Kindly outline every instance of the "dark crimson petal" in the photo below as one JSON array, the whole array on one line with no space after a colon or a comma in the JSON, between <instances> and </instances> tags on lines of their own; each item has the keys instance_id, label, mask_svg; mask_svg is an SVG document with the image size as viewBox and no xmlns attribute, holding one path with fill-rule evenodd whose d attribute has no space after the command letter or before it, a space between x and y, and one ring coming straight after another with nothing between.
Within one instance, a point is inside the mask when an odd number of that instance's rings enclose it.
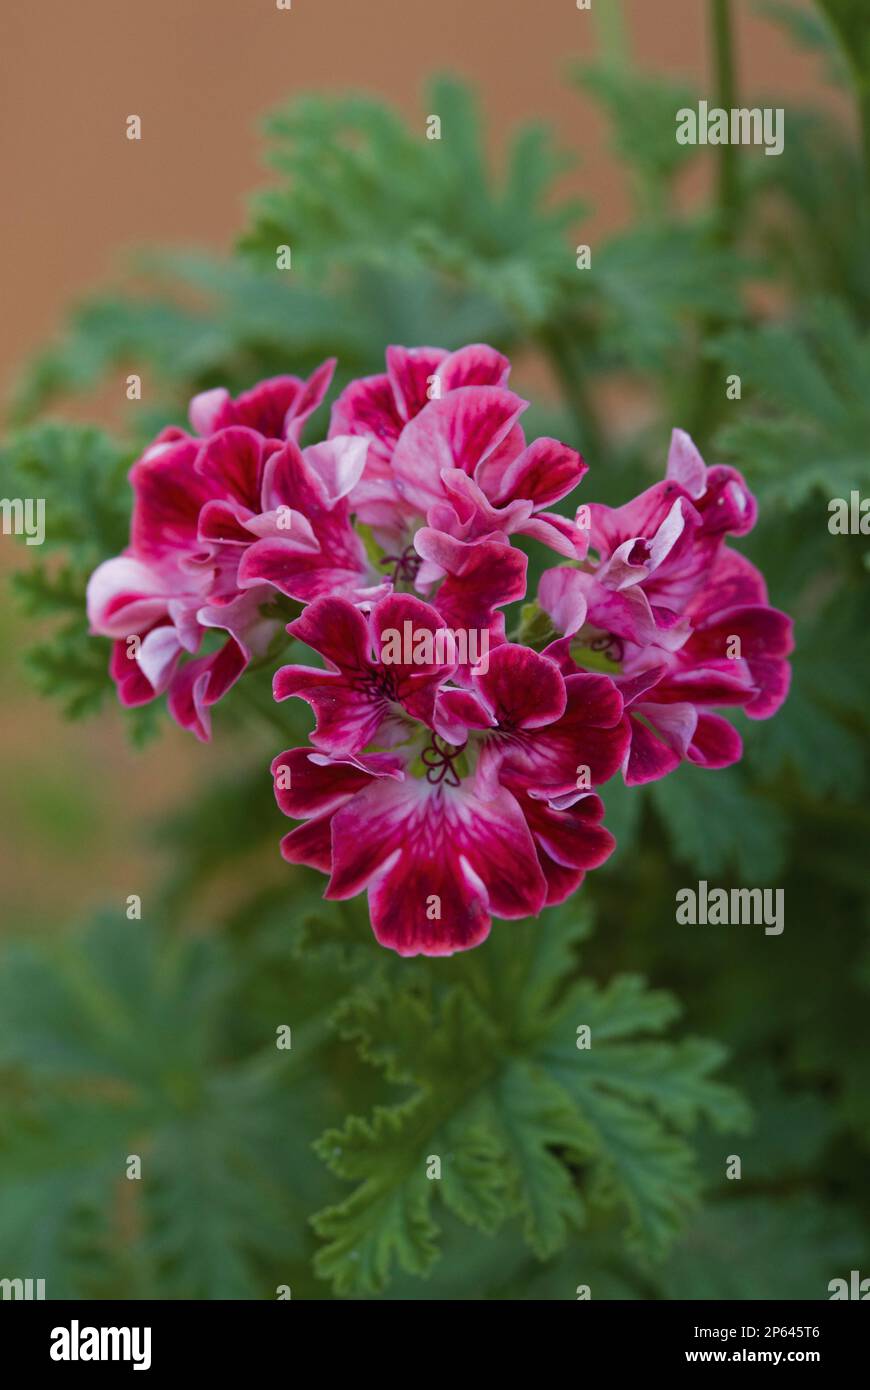
<instances>
[{"instance_id":1,"label":"dark crimson petal","mask_svg":"<svg viewBox=\"0 0 870 1390\"><path fill-rule=\"evenodd\" d=\"M181 727L190 730L202 741L209 741L211 733L210 707L217 702L240 676L248 663L248 659L237 641L231 637L217 652L187 662L174 676L169 688L168 705L171 714Z\"/></svg>"},{"instance_id":2,"label":"dark crimson petal","mask_svg":"<svg viewBox=\"0 0 870 1390\"><path fill-rule=\"evenodd\" d=\"M373 777L394 777L401 774L401 760L389 755L378 755L357 759L331 760L307 747L286 750L273 760L271 767L277 803L284 814L295 819L301 819L335 810L371 782ZM281 786L280 781L289 781L289 786ZM282 779L279 775L282 769L287 769Z\"/></svg>"},{"instance_id":3,"label":"dark crimson petal","mask_svg":"<svg viewBox=\"0 0 870 1390\"><path fill-rule=\"evenodd\" d=\"M436 726L448 741L461 745L467 740L467 730L472 729L489 729L493 727L494 717L477 694L469 690L448 688L439 691L435 719Z\"/></svg>"},{"instance_id":4,"label":"dark crimson petal","mask_svg":"<svg viewBox=\"0 0 870 1390\"><path fill-rule=\"evenodd\" d=\"M518 917L539 912L547 891L529 832L515 799L504 788L484 797L466 783L457 789L411 780L400 785L383 782L362 792L337 813L333 827L333 874L326 897L349 898L369 884L372 918L377 938L403 954L444 954L476 944L488 931L490 909L501 917ZM440 918L427 915L434 907L431 898L440 898Z\"/></svg>"},{"instance_id":5,"label":"dark crimson petal","mask_svg":"<svg viewBox=\"0 0 870 1390\"><path fill-rule=\"evenodd\" d=\"M119 640L112 644L109 666L109 673L115 683L119 700L126 707L134 707L148 703L155 698L156 692L142 671L137 661L129 656L129 649L126 640Z\"/></svg>"},{"instance_id":6,"label":"dark crimson petal","mask_svg":"<svg viewBox=\"0 0 870 1390\"><path fill-rule=\"evenodd\" d=\"M506 441L527 403L503 388L485 387L465 387L451 392L441 399L434 399L405 427L393 454L392 467L399 493L422 513L444 497L441 470L458 468L470 475Z\"/></svg>"},{"instance_id":7,"label":"dark crimson petal","mask_svg":"<svg viewBox=\"0 0 870 1390\"><path fill-rule=\"evenodd\" d=\"M404 956L443 956L478 946L489 934L492 923L484 887L467 864L453 857L429 861L414 876L415 896L409 895L408 870L400 852L396 850L396 856L387 870L372 882L369 892L369 907L373 929L378 942ZM437 909L438 917L427 915Z\"/></svg>"},{"instance_id":8,"label":"dark crimson petal","mask_svg":"<svg viewBox=\"0 0 870 1390\"><path fill-rule=\"evenodd\" d=\"M309 703L316 716L316 730L311 736L311 742L334 757L361 752L375 737L389 712L387 699L378 696L373 686L351 683L342 673L295 666L285 666L276 673L273 683L274 699L279 702L295 695Z\"/></svg>"},{"instance_id":9,"label":"dark crimson petal","mask_svg":"<svg viewBox=\"0 0 870 1390\"><path fill-rule=\"evenodd\" d=\"M201 393L190 402L190 417L193 428L200 434L207 436L220 429L235 425L248 427L271 439L282 439L288 434L297 436L307 418L319 405L327 391L336 365L335 359L329 359L319 366L306 381L290 375L266 379L233 401L223 387Z\"/></svg>"},{"instance_id":10,"label":"dark crimson petal","mask_svg":"<svg viewBox=\"0 0 870 1390\"><path fill-rule=\"evenodd\" d=\"M665 520L678 498L688 498L688 494L674 480L656 483L619 509L596 503L589 504L591 521L590 544L605 559L611 556L625 541L639 537L651 539Z\"/></svg>"},{"instance_id":11,"label":"dark crimson petal","mask_svg":"<svg viewBox=\"0 0 870 1390\"><path fill-rule=\"evenodd\" d=\"M557 666L547 658L523 646L507 643L490 653L488 672L473 676L473 685L492 710L499 725L506 729L535 729L554 723L564 714L568 702L565 682Z\"/></svg>"},{"instance_id":12,"label":"dark crimson petal","mask_svg":"<svg viewBox=\"0 0 870 1390\"><path fill-rule=\"evenodd\" d=\"M748 662L752 676L758 688L758 692L745 707L745 713L752 719L765 719L771 717L781 706L789 693L791 678L791 668L785 660L763 657L750 658Z\"/></svg>"},{"instance_id":13,"label":"dark crimson petal","mask_svg":"<svg viewBox=\"0 0 870 1390\"><path fill-rule=\"evenodd\" d=\"M414 596L405 594L391 594L380 600L372 610L371 623L377 660L382 663L388 632L398 632L404 640L407 625L412 639L411 654L413 658L413 638L416 633L445 631L446 627L444 620L433 606ZM440 663L436 659L432 663L414 662L406 664L402 661L389 663L386 668L395 678L400 687L404 687L408 682L434 676L445 678L453 672L455 661L446 660ZM449 656L450 645L442 636L443 650Z\"/></svg>"},{"instance_id":14,"label":"dark crimson petal","mask_svg":"<svg viewBox=\"0 0 870 1390\"><path fill-rule=\"evenodd\" d=\"M713 535L726 533L739 536L746 534L753 528L757 519L757 505L742 476L737 470L726 466L716 465L707 470L705 493L694 503L702 517L704 533Z\"/></svg>"},{"instance_id":15,"label":"dark crimson petal","mask_svg":"<svg viewBox=\"0 0 870 1390\"><path fill-rule=\"evenodd\" d=\"M362 612L345 598L326 595L315 600L287 628L288 633L322 655L336 669L356 675L371 673L373 666L369 626Z\"/></svg>"},{"instance_id":16,"label":"dark crimson petal","mask_svg":"<svg viewBox=\"0 0 870 1390\"><path fill-rule=\"evenodd\" d=\"M768 718L781 706L788 692L790 680L790 668L784 658L793 650L793 623L787 615L775 609L759 606L748 606L727 610L706 621L703 626L696 629L680 656L683 662L705 662L712 654L721 655L727 652L729 639L735 636L740 638L740 654L749 671L755 689L746 703L746 711L752 718Z\"/></svg>"},{"instance_id":17,"label":"dark crimson petal","mask_svg":"<svg viewBox=\"0 0 870 1390\"><path fill-rule=\"evenodd\" d=\"M194 471L194 464L201 446L199 441L183 438L175 443L164 444L151 449L132 467L129 477L135 496L131 528L131 544L138 557L157 556L167 551L195 549L200 509L210 498L219 495L220 489Z\"/></svg>"},{"instance_id":18,"label":"dark crimson petal","mask_svg":"<svg viewBox=\"0 0 870 1390\"><path fill-rule=\"evenodd\" d=\"M282 838L280 845L283 858L291 863L304 864L328 874L332 870L331 827L334 813L330 812L298 826Z\"/></svg>"},{"instance_id":19,"label":"dark crimson petal","mask_svg":"<svg viewBox=\"0 0 870 1390\"><path fill-rule=\"evenodd\" d=\"M699 715L694 737L688 751L688 757L692 762L708 768L722 768L734 764L742 757L742 740L738 732L726 719L702 711Z\"/></svg>"},{"instance_id":20,"label":"dark crimson petal","mask_svg":"<svg viewBox=\"0 0 870 1390\"><path fill-rule=\"evenodd\" d=\"M299 399L303 384L298 378L290 376L265 380L249 391L242 394L234 401L234 423L259 431L264 436L282 440L285 435L285 420Z\"/></svg>"},{"instance_id":21,"label":"dark crimson petal","mask_svg":"<svg viewBox=\"0 0 870 1390\"><path fill-rule=\"evenodd\" d=\"M616 842L611 833L600 823L604 814L604 802L592 793L582 797L573 805L564 809L555 809L544 800L533 798L526 793L519 796L520 804L539 851L543 849L555 862L567 868L588 870L596 868L605 862L615 848Z\"/></svg>"},{"instance_id":22,"label":"dark crimson petal","mask_svg":"<svg viewBox=\"0 0 870 1390\"><path fill-rule=\"evenodd\" d=\"M227 500L216 499L206 503L200 513L197 539L204 543L215 542L227 544L248 545L255 539L254 534L243 523L254 515L248 508Z\"/></svg>"},{"instance_id":23,"label":"dark crimson petal","mask_svg":"<svg viewBox=\"0 0 870 1390\"><path fill-rule=\"evenodd\" d=\"M387 374L389 378L398 414L407 422L423 409L430 399L429 392L430 378L434 377L438 369L448 356L445 350L427 347L410 349L391 345L386 351Z\"/></svg>"},{"instance_id":24,"label":"dark crimson petal","mask_svg":"<svg viewBox=\"0 0 870 1390\"><path fill-rule=\"evenodd\" d=\"M293 544L281 540L267 539L256 542L244 552L238 568L238 584L243 589L262 583L268 583L289 597L308 604L320 597L336 594L356 592L365 578L361 570L330 565L327 558L320 553L297 549Z\"/></svg>"},{"instance_id":25,"label":"dark crimson petal","mask_svg":"<svg viewBox=\"0 0 870 1390\"><path fill-rule=\"evenodd\" d=\"M580 454L554 439L543 437L535 440L503 471L496 494L491 500L499 506L511 500L525 498L533 500L537 508L548 506L569 494L589 469Z\"/></svg>"},{"instance_id":26,"label":"dark crimson petal","mask_svg":"<svg viewBox=\"0 0 870 1390\"><path fill-rule=\"evenodd\" d=\"M775 609L758 605L732 608L719 613L698 625L680 655L693 661L709 658L728 659L728 640L735 636L740 637L740 655L744 660L787 655L793 650L792 621L787 615Z\"/></svg>"},{"instance_id":27,"label":"dark crimson petal","mask_svg":"<svg viewBox=\"0 0 870 1390\"><path fill-rule=\"evenodd\" d=\"M614 682L620 690L626 709L648 691L655 691L655 699L660 700L660 683L668 670L667 663L660 662L632 675L614 677Z\"/></svg>"},{"instance_id":28,"label":"dark crimson petal","mask_svg":"<svg viewBox=\"0 0 870 1390\"><path fill-rule=\"evenodd\" d=\"M662 778L674 770L682 761L680 752L666 743L641 721L631 716L631 746L625 773L626 786L640 785Z\"/></svg>"},{"instance_id":29,"label":"dark crimson petal","mask_svg":"<svg viewBox=\"0 0 870 1390\"><path fill-rule=\"evenodd\" d=\"M742 705L756 693L748 663L741 660L708 661L704 666L679 668L673 669L655 688L653 698L660 703L691 701L696 704L719 705Z\"/></svg>"},{"instance_id":30,"label":"dark crimson petal","mask_svg":"<svg viewBox=\"0 0 870 1390\"><path fill-rule=\"evenodd\" d=\"M694 624L699 624L707 617L738 606L767 605L768 599L766 584L760 573L747 558L735 551L723 547L718 552L703 587L688 605L687 612Z\"/></svg>"},{"instance_id":31,"label":"dark crimson petal","mask_svg":"<svg viewBox=\"0 0 870 1390\"><path fill-rule=\"evenodd\" d=\"M389 463L403 427L404 421L397 408L389 377L383 374L355 380L342 392L332 407L329 435L330 439L340 435L363 436L371 440L365 478L389 476Z\"/></svg>"},{"instance_id":32,"label":"dark crimson petal","mask_svg":"<svg viewBox=\"0 0 870 1390\"><path fill-rule=\"evenodd\" d=\"M548 792L552 795L564 793L577 786L578 768L589 767L591 784L598 785L606 781L622 766L630 738L629 722L623 715L622 699L612 680L604 675L582 673L564 677L567 696L566 711L559 720L541 729L520 732L505 739L502 751L505 771L519 785Z\"/></svg>"},{"instance_id":33,"label":"dark crimson petal","mask_svg":"<svg viewBox=\"0 0 870 1390\"><path fill-rule=\"evenodd\" d=\"M447 624L454 629L483 630L491 627L494 609L524 597L526 589L527 556L509 545L495 542L479 542L468 544L456 541L453 552L453 568L444 580L436 596L435 605ZM419 544L418 551L428 558Z\"/></svg>"},{"instance_id":34,"label":"dark crimson petal","mask_svg":"<svg viewBox=\"0 0 870 1390\"><path fill-rule=\"evenodd\" d=\"M196 472L221 495L241 504L253 513L261 511L261 486L263 469L268 453L264 448L264 438L253 430L240 427L233 427L217 432L202 445L195 464Z\"/></svg>"},{"instance_id":35,"label":"dark crimson petal","mask_svg":"<svg viewBox=\"0 0 870 1390\"><path fill-rule=\"evenodd\" d=\"M577 891L585 879L585 871L568 868L552 859L541 846L537 846L538 859L547 883L546 906L554 906L563 903Z\"/></svg>"}]
</instances>

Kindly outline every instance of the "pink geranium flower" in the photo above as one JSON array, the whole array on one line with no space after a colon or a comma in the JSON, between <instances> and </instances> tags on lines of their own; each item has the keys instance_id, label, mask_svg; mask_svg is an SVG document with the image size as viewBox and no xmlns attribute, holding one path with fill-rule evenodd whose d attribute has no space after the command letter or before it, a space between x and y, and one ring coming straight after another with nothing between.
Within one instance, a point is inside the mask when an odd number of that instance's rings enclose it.
<instances>
[{"instance_id":1,"label":"pink geranium flower","mask_svg":"<svg viewBox=\"0 0 870 1390\"><path fill-rule=\"evenodd\" d=\"M110 668L122 703L135 706L165 693L172 716L202 739L210 737L210 710L255 659L265 661L283 629L319 655L324 665L284 665L273 678L275 699L301 698L315 714L310 747L286 750L272 764L278 806L298 823L282 840L283 855L329 875L325 897L342 900L366 891L376 939L403 955L447 955L479 944L495 919L518 919L565 900L614 849L597 789L620 768L629 785L662 777L685 759L715 769L741 757L741 738L717 708L740 707L752 718L769 718L788 693L791 621L769 605L763 578L726 540L749 532L756 519L755 502L736 469L706 466L687 434L674 431L665 479L619 509L590 503L572 520L548 510L572 491L587 469L579 454L554 439L526 440L520 422L527 403L508 389L509 361L487 346L458 350L389 348L385 373L351 383L334 404L328 441L301 448L302 426L324 398L335 365L328 361L308 378L276 377L233 399L222 387L194 397L189 411L192 431L165 429L130 470L134 501L128 549L96 569L87 588L91 630L113 640ZM563 559L541 577L537 601L558 636L540 653L509 638L503 609L526 596L527 558L514 541L520 536L541 542Z\"/></svg>"},{"instance_id":2,"label":"pink geranium flower","mask_svg":"<svg viewBox=\"0 0 870 1390\"><path fill-rule=\"evenodd\" d=\"M685 759L715 769L739 760L743 744L732 724L709 708L740 705L751 718L767 718L777 710L787 694L790 669L786 659L793 647L791 619L769 606L763 579L749 561L724 545L727 534L743 535L755 524L756 504L739 472L728 467L706 467L688 435L675 430L668 461L667 478L619 510L591 504L590 558L580 570L563 567L545 572L539 587L539 603L569 640L555 643L548 653L567 672L603 656L621 689L631 721L632 739L624 770L627 783L636 784L663 777Z\"/></svg>"},{"instance_id":3,"label":"pink geranium flower","mask_svg":"<svg viewBox=\"0 0 870 1390\"><path fill-rule=\"evenodd\" d=\"M298 695L310 704L316 715L316 728L310 739L316 746L334 756L360 753L371 741L402 742L412 734L415 722L432 728L439 684L454 673L456 661L448 659L447 642L442 643L442 661L435 660L438 650L433 640L422 653L420 638L446 631L446 623L431 606L410 595L394 594L377 602L368 616L341 597L324 597L315 601L287 629L290 634L322 655L329 669L285 665L276 673L273 689L277 701ZM389 659L392 634L403 636L410 631L409 650L397 661Z\"/></svg>"},{"instance_id":4,"label":"pink geranium flower","mask_svg":"<svg viewBox=\"0 0 870 1390\"><path fill-rule=\"evenodd\" d=\"M487 672L472 672L468 689L444 684L444 671L400 669L388 685L376 651L386 629L408 616L425 627L424 605L405 597L381 601L367 624L351 605L335 599L312 606L293 630L329 660L331 672L292 667L278 673L275 684L277 698L294 694L311 701L319 717L315 738L322 752L290 749L273 762L277 800L285 814L305 822L286 836L281 849L288 861L306 863L331 874L326 898L349 898L366 889L376 939L403 954L448 954L477 945L488 934L493 916L509 919L537 914L545 904L563 901L612 850L614 841L600 823L604 807L589 787L606 781L623 761L629 737L620 694L609 677L585 673L564 677L553 660L509 643L491 653ZM335 641L347 624L354 630L351 642ZM429 629L437 632L441 619L429 608Z\"/></svg>"},{"instance_id":5,"label":"pink geranium flower","mask_svg":"<svg viewBox=\"0 0 870 1390\"><path fill-rule=\"evenodd\" d=\"M432 348L387 348L387 373L357 381L346 388L333 407L330 434L352 434L368 440L369 452L364 474L350 496L353 509L388 548L411 552L411 540L425 518L429 523L415 547L426 562L419 576L420 588L451 571L438 549L440 533L463 542L521 534L535 537L567 557L585 554L586 533L565 518L544 510L574 489L587 469L579 454L554 439L541 438L528 445L518 420L529 404L505 387L511 366L505 357L485 345L473 345L452 353Z\"/></svg>"},{"instance_id":6,"label":"pink geranium flower","mask_svg":"<svg viewBox=\"0 0 870 1390\"><path fill-rule=\"evenodd\" d=\"M189 417L194 433L206 437L232 425L248 426L268 438L284 440L289 438L298 439L306 420L321 403L329 388L336 364L335 359L328 359L306 380L288 375L266 379L233 400L225 388L216 388L199 394L190 401Z\"/></svg>"},{"instance_id":7,"label":"pink geranium flower","mask_svg":"<svg viewBox=\"0 0 870 1390\"><path fill-rule=\"evenodd\" d=\"M211 420L245 415L288 435L286 441L243 425L229 424L202 441L180 431L165 431L130 470L134 497L130 543L124 554L99 566L88 585L88 610L92 631L115 640L110 666L122 704L142 704L167 691L170 711L180 724L205 740L210 734L210 708L226 692L253 658L263 656L283 623L274 606L277 592L303 603L323 593L349 593L364 599L386 591L383 580L371 572L362 542L351 525L347 495L361 475L365 459L365 441L344 437L301 450L295 438L303 418L316 405L332 371L330 363L308 383L281 377L232 402L226 396L193 406L192 416L203 428ZM209 632L227 634L217 649L198 655Z\"/></svg>"}]
</instances>

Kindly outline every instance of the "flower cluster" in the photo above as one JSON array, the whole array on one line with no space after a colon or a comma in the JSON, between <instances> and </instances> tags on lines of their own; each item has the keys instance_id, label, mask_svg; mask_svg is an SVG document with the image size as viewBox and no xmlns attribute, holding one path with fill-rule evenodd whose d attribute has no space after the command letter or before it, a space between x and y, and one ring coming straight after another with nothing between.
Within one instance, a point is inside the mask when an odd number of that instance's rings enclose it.
<instances>
[{"instance_id":1,"label":"flower cluster","mask_svg":"<svg viewBox=\"0 0 870 1390\"><path fill-rule=\"evenodd\" d=\"M377 940L403 954L448 954L480 944L495 918L521 918L566 899L614 848L597 789L620 770L629 785L663 777L684 760L719 769L741 757L739 733L714 708L740 705L754 719L772 715L788 691L791 620L769 606L763 578L725 539L754 525L756 505L739 472L705 465L688 435L674 432L664 480L619 509L585 503L571 517L549 509L572 492L587 471L580 454L549 437L527 441L521 422L527 403L508 389L509 361L485 345L457 350L389 348L385 373L352 382L333 403L327 440L301 448L300 432L329 389L334 363L326 363L307 380L278 377L233 400L224 389L206 392L190 403L190 431L165 429L130 471L134 497L130 546L94 572L87 597L92 631L114 639L110 668L123 704L140 704L166 693L173 718L204 740L210 737L210 710L256 658L264 658L296 601L288 634L320 655L322 666L285 665L274 675L274 699L301 698L316 719L309 747L279 752L272 767L278 805L297 824L282 841L283 857L329 874L325 897L342 900L366 891ZM544 573L517 632L508 634L504 609L526 598L528 559L520 537L559 557Z\"/></svg>"}]
</instances>

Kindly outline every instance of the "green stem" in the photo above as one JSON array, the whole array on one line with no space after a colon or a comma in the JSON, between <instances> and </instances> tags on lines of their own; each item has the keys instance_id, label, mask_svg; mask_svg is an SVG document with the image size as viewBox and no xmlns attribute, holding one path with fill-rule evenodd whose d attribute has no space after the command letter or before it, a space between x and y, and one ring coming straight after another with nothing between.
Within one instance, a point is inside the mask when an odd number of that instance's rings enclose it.
<instances>
[{"instance_id":1,"label":"green stem","mask_svg":"<svg viewBox=\"0 0 870 1390\"><path fill-rule=\"evenodd\" d=\"M860 125L865 208L870 217L870 33L862 32L863 17L859 20L857 14L859 0L853 0L852 14L841 0L818 0L819 7L823 10L828 24L840 46L845 64L849 70L853 81Z\"/></svg>"},{"instance_id":2,"label":"green stem","mask_svg":"<svg viewBox=\"0 0 870 1390\"><path fill-rule=\"evenodd\" d=\"M621 70L629 64L630 56L623 7L623 0L606 0L593 9L600 40L601 55L612 69Z\"/></svg>"},{"instance_id":3,"label":"green stem","mask_svg":"<svg viewBox=\"0 0 870 1390\"><path fill-rule=\"evenodd\" d=\"M599 460L602 455L604 440L599 423L578 359L576 330L570 323L556 321L541 332L540 340L558 378L567 404L575 423L579 447L589 461Z\"/></svg>"},{"instance_id":4,"label":"green stem","mask_svg":"<svg viewBox=\"0 0 870 1390\"><path fill-rule=\"evenodd\" d=\"M717 105L728 112L739 105L737 87L731 0L710 0L710 29ZM715 240L722 250L731 249L736 243L742 207L742 194L737 148L729 143L718 146ZM722 409L723 396L718 363L702 358L693 377L685 415L686 427L703 450L706 446ZM699 324L701 342L717 335L724 325L717 317L710 317Z\"/></svg>"},{"instance_id":5,"label":"green stem","mask_svg":"<svg viewBox=\"0 0 870 1390\"><path fill-rule=\"evenodd\" d=\"M865 202L868 212L868 220L870 220L870 85L859 85L857 95L858 99L862 141L863 163Z\"/></svg>"},{"instance_id":6,"label":"green stem","mask_svg":"<svg viewBox=\"0 0 870 1390\"><path fill-rule=\"evenodd\" d=\"M733 30L730 0L711 0L711 31L713 51L712 55L716 81L717 105L728 112L737 105ZM737 147L729 142L718 146L718 218L720 239L728 244L733 239L741 201Z\"/></svg>"}]
</instances>

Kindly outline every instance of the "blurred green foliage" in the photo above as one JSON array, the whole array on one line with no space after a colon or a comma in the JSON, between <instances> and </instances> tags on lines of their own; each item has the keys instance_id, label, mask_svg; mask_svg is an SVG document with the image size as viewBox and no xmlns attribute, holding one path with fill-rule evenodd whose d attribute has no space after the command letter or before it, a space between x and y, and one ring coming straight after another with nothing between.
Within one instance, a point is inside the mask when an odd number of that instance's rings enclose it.
<instances>
[{"instance_id":1,"label":"blurred green foliage","mask_svg":"<svg viewBox=\"0 0 870 1390\"><path fill-rule=\"evenodd\" d=\"M593 248L590 270L576 268L585 210L553 191L566 158L538 126L518 132L500 178L490 174L472 93L451 79L435 84L425 109L441 116L442 139L430 142L374 100L312 97L274 115L266 127L276 184L257 198L237 254L223 262L194 253L139 257L138 283L79 305L64 337L26 370L13 408L15 429L0 453L0 492L48 498L46 551L14 583L28 614L54 624L30 654L39 683L78 717L109 695L106 646L86 636L82 595L89 570L124 545L129 504L124 473L145 437L183 412L192 393L340 358L340 380L379 369L387 343L490 341L505 351L544 355L560 387L560 403L534 420L587 452L586 496L617 503L661 475L671 426L690 426L709 458L737 464L761 500L761 521L745 549L767 575L772 602L797 618L793 695L772 724L742 724L745 762L722 774L689 767L646 789L605 788L617 852L574 901L530 924L497 924L486 946L457 960L400 962L374 945L362 903L322 905L317 874L258 871L284 829L272 803L266 749L304 739L304 715L269 708L268 670L247 679L216 712L216 748L263 716L263 755L244 773L222 774L162 827L174 867L137 924L115 911L35 945L7 941L0 971L0 1266L48 1278L50 1296L269 1297L284 1283L298 1296L574 1298L581 1283L597 1298L826 1298L828 1282L866 1257L870 1210L864 1177L870 1147L868 881L866 541L827 532L828 500L870 487L870 158L851 133L820 111L786 102L786 148L780 160L730 150L712 201L686 209L679 181L701 152L674 142L674 110L697 99L690 86L639 71L612 21L598 63L571 74L602 102L635 199L631 224ZM838 76L851 69L864 137L869 140L870 28L862 0L821 0L817 12L779 2L762 7ZM785 888L786 932L675 925L674 891L692 879ZM45 422L46 411L128 369L147 376L149 401L123 444L94 429ZM611 382L629 382L645 403L633 432L603 406ZM216 921L208 886L229 873L237 890ZM158 732L162 711L135 718L134 736ZM278 245L292 245L293 273L274 269ZM126 1156L142 1156L143 1182L125 1179ZM726 1157L742 1156L742 1181L725 1180ZM742 399L726 398L726 377L740 374ZM441 1182L425 1178L430 1155L443 1160ZM291 1050L275 1048L279 1026L292 1027ZM592 1027L593 1049L576 1048L580 1025ZM759 284L777 308L759 313Z\"/></svg>"}]
</instances>

